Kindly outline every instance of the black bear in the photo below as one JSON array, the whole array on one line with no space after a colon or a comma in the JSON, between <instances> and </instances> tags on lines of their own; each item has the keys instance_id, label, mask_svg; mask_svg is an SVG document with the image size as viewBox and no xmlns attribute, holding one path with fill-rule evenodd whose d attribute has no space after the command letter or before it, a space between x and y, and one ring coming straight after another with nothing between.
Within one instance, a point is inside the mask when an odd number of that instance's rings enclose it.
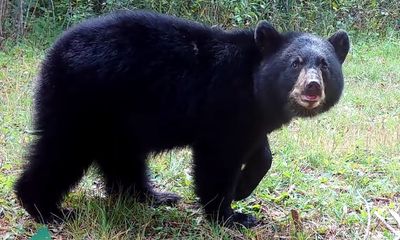
<instances>
[{"instance_id":1,"label":"black bear","mask_svg":"<svg viewBox=\"0 0 400 240\"><path fill-rule=\"evenodd\" d=\"M174 203L180 198L175 194L154 192L149 183L146 159L149 155L178 147L192 147L195 188L207 216L219 222L239 223L249 227L256 224L254 216L233 212L230 202L248 197L271 166L272 158L266 135L296 117L310 117L328 110L339 101L343 87L343 77L341 67L349 50L349 37L343 30L326 39L306 33L280 33L265 21L259 22L255 29L227 31L165 15L140 11L117 13L87 21L72 28L64 33L49 51L41 67L35 95L34 127L40 132L31 146L27 166L14 187L23 207L38 221L50 221L53 216L62 214L60 204L64 196L81 178L91 164L95 163L104 177L108 193L134 194L140 198L149 197L161 203Z\"/></svg>"}]
</instances>

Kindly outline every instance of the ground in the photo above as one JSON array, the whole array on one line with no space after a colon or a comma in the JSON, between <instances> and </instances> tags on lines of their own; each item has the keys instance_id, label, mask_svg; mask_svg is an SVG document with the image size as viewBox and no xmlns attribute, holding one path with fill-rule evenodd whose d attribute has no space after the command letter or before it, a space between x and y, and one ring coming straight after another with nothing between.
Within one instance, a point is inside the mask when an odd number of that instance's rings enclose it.
<instances>
[{"instance_id":1,"label":"ground","mask_svg":"<svg viewBox=\"0 0 400 240\"><path fill-rule=\"evenodd\" d=\"M88 175L67 199L64 205L78 210L78 219L64 224L48 226L53 236L58 239L169 239L173 238L198 239L284 239L288 238L303 239L363 239L367 235L372 239L392 239L396 236L383 222L400 231L394 212L400 213L400 47L398 38L377 42L356 41L344 65L345 80L346 84L342 100L333 110L314 119L300 119L270 136L271 146L274 156L272 168L251 197L244 201L235 203L234 208L243 212L251 212L263 221L263 225L252 229L241 229L233 230L207 223L199 210L193 190L190 172L191 151L186 149L155 156L151 162L154 180L159 188L176 192L183 196L183 202L176 207L149 208L145 205L124 199L112 201L104 198L102 182L93 169L89 171ZM28 43L8 48L0 53L0 238L5 239L24 239L33 234L42 226L33 222L17 203L12 191L12 185L21 170L24 149L31 139L30 128L32 85L39 64L44 55L43 51L33 48Z\"/></svg>"}]
</instances>

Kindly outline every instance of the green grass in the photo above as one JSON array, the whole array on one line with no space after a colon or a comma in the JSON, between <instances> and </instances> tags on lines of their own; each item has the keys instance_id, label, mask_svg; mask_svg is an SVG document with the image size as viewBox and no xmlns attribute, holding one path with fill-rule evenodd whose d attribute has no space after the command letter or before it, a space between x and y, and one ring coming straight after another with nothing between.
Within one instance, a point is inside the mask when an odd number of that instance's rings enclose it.
<instances>
[{"instance_id":1,"label":"green grass","mask_svg":"<svg viewBox=\"0 0 400 240\"><path fill-rule=\"evenodd\" d=\"M73 239L258 239L284 238L307 239L363 239L366 233L373 239L393 239L393 235L376 217L375 212L384 217L387 223L400 230L389 210L400 211L400 46L398 38L378 42L368 41L354 43L353 49L344 66L346 81L345 91L342 100L333 110L314 119L298 119L282 129L271 134L270 139L274 158L273 167L250 198L233 204L238 211L253 213L264 223L253 229L242 229L232 230L211 224L204 220L193 192L190 172L191 150L174 151L154 158L150 161L154 179L160 189L177 192L184 197L179 206L154 208L128 199L111 200L104 197L101 180L92 169L81 183L66 199L65 206L77 209L78 217L75 221L49 226L54 237ZM34 234L40 226L32 221L18 204L12 192L12 185L22 168L24 149L32 137L25 131L30 128L32 84L44 52L23 44L0 51L0 237L7 239L23 239ZM300 215L301 224L295 224L291 210ZM371 225L367 231L368 220Z\"/></svg>"}]
</instances>

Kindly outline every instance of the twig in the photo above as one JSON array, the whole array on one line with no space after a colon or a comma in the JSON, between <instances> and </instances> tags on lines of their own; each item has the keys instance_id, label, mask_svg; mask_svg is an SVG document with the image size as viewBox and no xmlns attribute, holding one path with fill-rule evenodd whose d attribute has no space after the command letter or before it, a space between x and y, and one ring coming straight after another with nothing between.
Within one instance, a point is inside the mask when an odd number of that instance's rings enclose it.
<instances>
[{"instance_id":1,"label":"twig","mask_svg":"<svg viewBox=\"0 0 400 240\"><path fill-rule=\"evenodd\" d=\"M397 222L398 227L400 228L400 218L399 214L398 214L394 211L393 210L389 210L389 211L393 217L394 217Z\"/></svg>"},{"instance_id":2,"label":"twig","mask_svg":"<svg viewBox=\"0 0 400 240\"><path fill-rule=\"evenodd\" d=\"M389 198L381 197L377 197L373 200L379 201L390 202L390 199Z\"/></svg>"},{"instance_id":3,"label":"twig","mask_svg":"<svg viewBox=\"0 0 400 240\"><path fill-rule=\"evenodd\" d=\"M369 205L365 198L358 192L359 195L362 200L364 201L366 208L368 216L368 221L367 226L365 232L364 240L367 240L369 236L370 232L371 224L371 214Z\"/></svg>"},{"instance_id":4,"label":"twig","mask_svg":"<svg viewBox=\"0 0 400 240\"><path fill-rule=\"evenodd\" d=\"M394 234L395 234L396 237L399 237L400 236L400 232L395 230L392 226L387 223L382 216L381 216L376 212L374 212L374 213L379 220L384 224L386 228L392 232Z\"/></svg>"},{"instance_id":5,"label":"twig","mask_svg":"<svg viewBox=\"0 0 400 240\"><path fill-rule=\"evenodd\" d=\"M291 215L294 223L296 232L301 232L303 228L302 226L302 222L300 216L300 215L297 210L293 209L291 211Z\"/></svg>"},{"instance_id":6,"label":"twig","mask_svg":"<svg viewBox=\"0 0 400 240\"><path fill-rule=\"evenodd\" d=\"M43 130L25 129L24 132L25 133L33 135L39 135L44 132L43 131Z\"/></svg>"}]
</instances>

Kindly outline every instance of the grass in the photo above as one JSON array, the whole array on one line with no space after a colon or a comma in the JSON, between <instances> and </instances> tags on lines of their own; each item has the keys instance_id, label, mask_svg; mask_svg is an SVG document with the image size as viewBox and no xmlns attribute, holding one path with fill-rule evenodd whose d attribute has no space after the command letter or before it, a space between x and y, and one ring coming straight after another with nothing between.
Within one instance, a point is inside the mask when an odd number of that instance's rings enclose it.
<instances>
[{"instance_id":1,"label":"grass","mask_svg":"<svg viewBox=\"0 0 400 240\"><path fill-rule=\"evenodd\" d=\"M257 228L232 230L211 224L204 220L193 192L190 171L191 152L186 149L154 157L150 162L154 180L161 189L176 192L183 196L183 201L177 207L163 207L155 208L124 198L111 200L104 197L101 180L92 168L73 192L66 199L65 206L77 209L78 216L76 220L59 225L49 225L53 237L60 239L244 239L364 239L367 233L371 239L393 239L394 235L376 216L376 212L394 228L400 230L389 210L400 213L400 46L398 39L386 39L378 42L368 41L356 41L344 67L346 86L342 100L333 110L314 119L298 119L282 129L271 134L270 139L274 158L273 167L250 198L233 204L238 211L253 213L264 222ZM27 131L30 127L32 82L44 52L23 44L0 51L0 237L4 239L24 239L34 234L41 225L34 223L17 203L12 191L12 186L22 167L24 151L31 138Z\"/></svg>"}]
</instances>

